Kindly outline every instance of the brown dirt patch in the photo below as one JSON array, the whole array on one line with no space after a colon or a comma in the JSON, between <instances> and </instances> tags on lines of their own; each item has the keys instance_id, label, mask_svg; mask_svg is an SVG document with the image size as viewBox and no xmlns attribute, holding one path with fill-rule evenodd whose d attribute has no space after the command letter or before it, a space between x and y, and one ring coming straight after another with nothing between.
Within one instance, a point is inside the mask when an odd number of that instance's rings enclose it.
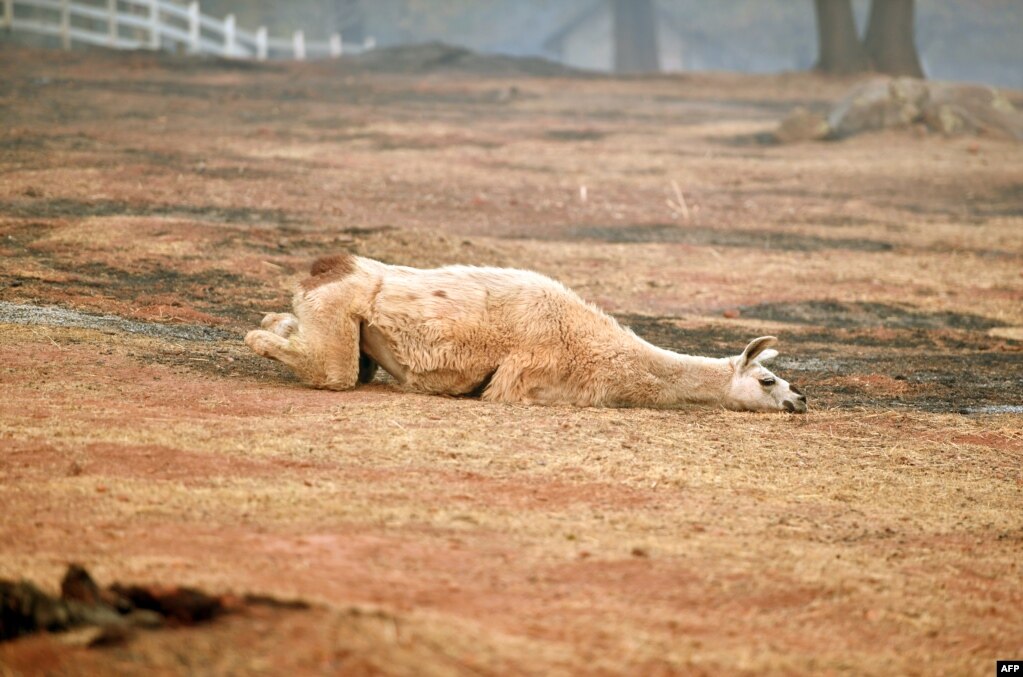
<instances>
[{"instance_id":1,"label":"brown dirt patch","mask_svg":"<svg viewBox=\"0 0 1023 677\"><path fill-rule=\"evenodd\" d=\"M768 130L794 105L821 107L850 86L805 75L605 79L511 69L497 77L458 54L449 63L303 64L246 67L145 54L45 53L2 46L0 166L0 512L0 577L52 581L70 561L81 561L104 580L166 580L222 594L256 594L315 603L306 611L261 607L208 627L144 634L122 646L85 651L43 635L0 645L4 670L55 674L245 672L708 674L738 672L977 673L1023 650L1020 605L1021 378L1023 161L1019 144L880 134L822 146L737 144ZM345 394L305 390L280 366L252 355L240 340L268 312L287 310L292 289L315 258L343 251L421 267L453 263L520 266L556 276L660 346L709 355L737 354L752 336L780 336L777 371L808 391L812 411L804 417L762 416L699 409L664 412L515 407L400 393L385 379ZM674 180L685 194L689 219L670 209Z\"/></svg>"}]
</instances>

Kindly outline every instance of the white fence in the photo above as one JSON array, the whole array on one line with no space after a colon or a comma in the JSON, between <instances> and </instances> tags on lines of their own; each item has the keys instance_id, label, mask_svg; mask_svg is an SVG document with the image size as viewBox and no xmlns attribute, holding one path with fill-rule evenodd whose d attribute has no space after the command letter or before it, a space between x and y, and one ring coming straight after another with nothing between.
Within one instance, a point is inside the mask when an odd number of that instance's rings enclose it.
<instances>
[{"instance_id":1,"label":"white fence","mask_svg":"<svg viewBox=\"0 0 1023 677\"><path fill-rule=\"evenodd\" d=\"M184 50L193 54L209 54L233 58L265 60L269 58L297 59L338 57L345 53L357 53L373 47L375 42L369 37L362 46L342 44L341 36L337 32L324 41L308 41L301 29L288 38L271 38L265 26L251 33L237 27L234 15L229 15L222 20L201 13L199 1L180 3L169 0L1 0L0 28L59 37L64 49L70 49L73 42L105 46L118 49Z\"/></svg>"}]
</instances>

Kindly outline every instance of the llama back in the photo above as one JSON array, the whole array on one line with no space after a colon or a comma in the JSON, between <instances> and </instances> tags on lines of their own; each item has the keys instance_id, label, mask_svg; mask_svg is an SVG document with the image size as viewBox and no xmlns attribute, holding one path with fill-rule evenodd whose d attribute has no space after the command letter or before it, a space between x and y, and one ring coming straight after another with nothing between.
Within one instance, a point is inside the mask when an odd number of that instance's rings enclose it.
<instances>
[{"instance_id":1,"label":"llama back","mask_svg":"<svg viewBox=\"0 0 1023 677\"><path fill-rule=\"evenodd\" d=\"M384 271L366 319L390 338L397 358L414 372L422 373L442 370L469 371L473 376L492 372L510 351L530 340L529 333L537 331L536 318L526 318L536 282L547 279L533 273L457 265L428 271L389 265Z\"/></svg>"},{"instance_id":2,"label":"llama back","mask_svg":"<svg viewBox=\"0 0 1023 677\"><path fill-rule=\"evenodd\" d=\"M606 331L609 325L618 326L613 320L558 282L535 272L511 269L464 266L455 266L426 270L386 265L367 320L383 329L407 326L417 333L425 333L429 340L478 343L485 337L489 343L514 348L524 344L541 345L565 340L565 322L570 323L577 332L593 326L594 330Z\"/></svg>"},{"instance_id":3,"label":"llama back","mask_svg":"<svg viewBox=\"0 0 1023 677\"><path fill-rule=\"evenodd\" d=\"M604 382L609 363L634 349L638 340L609 317L558 282L531 271L465 266L453 266L426 270L385 264L369 259L349 255L324 259L314 264L310 278L300 286L301 303L319 305L324 302L338 303L382 337L391 356L402 366L406 388L426 392L458 393L474 391L500 368L495 387L503 383L525 387L533 381L567 383L586 373L588 383Z\"/></svg>"}]
</instances>

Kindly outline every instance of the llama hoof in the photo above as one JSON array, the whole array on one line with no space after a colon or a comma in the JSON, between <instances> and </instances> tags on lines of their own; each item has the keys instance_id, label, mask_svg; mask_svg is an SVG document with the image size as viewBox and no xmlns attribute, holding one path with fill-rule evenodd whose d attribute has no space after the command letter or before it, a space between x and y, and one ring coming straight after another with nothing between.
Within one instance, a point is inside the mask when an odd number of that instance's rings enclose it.
<instances>
[{"instance_id":1,"label":"llama hoof","mask_svg":"<svg viewBox=\"0 0 1023 677\"><path fill-rule=\"evenodd\" d=\"M262 329L269 331L279 336L286 338L292 334L298 327L298 321L296 317L289 313L269 313L263 319L261 323Z\"/></svg>"},{"instance_id":2,"label":"llama hoof","mask_svg":"<svg viewBox=\"0 0 1023 677\"><path fill-rule=\"evenodd\" d=\"M279 337L269 332L262 330L253 330L248 332L244 340L247 345L257 354L263 357L273 358L273 350L278 347Z\"/></svg>"}]
</instances>

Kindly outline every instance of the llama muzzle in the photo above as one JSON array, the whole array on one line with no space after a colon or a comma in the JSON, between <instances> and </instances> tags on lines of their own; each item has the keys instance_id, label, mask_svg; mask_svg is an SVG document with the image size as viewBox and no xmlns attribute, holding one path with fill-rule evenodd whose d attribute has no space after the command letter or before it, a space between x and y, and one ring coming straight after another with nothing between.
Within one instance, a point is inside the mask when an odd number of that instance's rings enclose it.
<instances>
[{"instance_id":1,"label":"llama muzzle","mask_svg":"<svg viewBox=\"0 0 1023 677\"><path fill-rule=\"evenodd\" d=\"M806 413L807 409L807 398L797 387L790 385L789 388L792 393L796 396L794 400L784 400L782 404L785 410L789 413Z\"/></svg>"}]
</instances>

